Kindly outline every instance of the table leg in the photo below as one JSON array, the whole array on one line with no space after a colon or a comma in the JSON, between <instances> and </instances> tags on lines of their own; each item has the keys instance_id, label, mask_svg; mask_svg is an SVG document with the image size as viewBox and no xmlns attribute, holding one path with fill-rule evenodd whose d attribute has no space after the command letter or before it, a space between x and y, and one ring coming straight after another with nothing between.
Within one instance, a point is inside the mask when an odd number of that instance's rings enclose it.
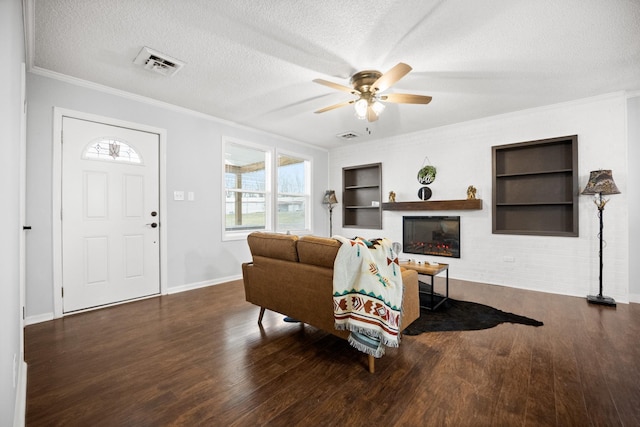
<instances>
[{"instance_id":1,"label":"table leg","mask_svg":"<svg viewBox=\"0 0 640 427\"><path fill-rule=\"evenodd\" d=\"M447 267L446 274L446 299L450 298L449 297L449 278L448 269Z\"/></svg>"},{"instance_id":2,"label":"table leg","mask_svg":"<svg viewBox=\"0 0 640 427\"><path fill-rule=\"evenodd\" d=\"M434 275L431 275L431 286L430 305L432 311L434 308L434 294L435 290L434 285Z\"/></svg>"},{"instance_id":3,"label":"table leg","mask_svg":"<svg viewBox=\"0 0 640 427\"><path fill-rule=\"evenodd\" d=\"M448 268L445 272L446 276L446 288L445 295L437 298L442 298L436 304L435 299L435 275L430 275L430 284L431 288L429 292L428 291L429 299L429 306L420 306L429 310L435 310L441 305L448 300L449 296L449 279ZM428 292L421 292L422 293L426 293Z\"/></svg>"}]
</instances>

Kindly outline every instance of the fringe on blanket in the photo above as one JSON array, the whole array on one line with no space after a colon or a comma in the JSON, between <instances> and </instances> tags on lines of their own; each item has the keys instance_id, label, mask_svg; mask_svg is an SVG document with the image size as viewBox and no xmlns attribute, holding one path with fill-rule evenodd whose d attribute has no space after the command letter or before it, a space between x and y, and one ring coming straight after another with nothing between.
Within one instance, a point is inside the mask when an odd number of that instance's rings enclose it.
<instances>
[{"instance_id":1,"label":"fringe on blanket","mask_svg":"<svg viewBox=\"0 0 640 427\"><path fill-rule=\"evenodd\" d=\"M385 347L379 339L373 338L361 333L351 331L351 332L348 338L350 345L360 351L378 358L382 357L385 353Z\"/></svg>"},{"instance_id":2,"label":"fringe on blanket","mask_svg":"<svg viewBox=\"0 0 640 427\"><path fill-rule=\"evenodd\" d=\"M357 327L353 325L341 324L336 324L335 327L338 330L349 330L350 332L348 339L349 344L360 351L378 358L382 357L385 353L385 346L390 347L399 347L401 335L399 335L396 341L387 340L380 336L371 336L371 331L363 328L356 330Z\"/></svg>"},{"instance_id":3,"label":"fringe on blanket","mask_svg":"<svg viewBox=\"0 0 640 427\"><path fill-rule=\"evenodd\" d=\"M382 357L385 353L385 346L390 347L399 347L401 335L399 335L396 341L385 340L384 337L374 337L368 334L369 330L354 331L355 327L342 324L336 324L335 326L336 330L349 330L350 334L347 341L355 348L365 353L372 355L377 358Z\"/></svg>"}]
</instances>

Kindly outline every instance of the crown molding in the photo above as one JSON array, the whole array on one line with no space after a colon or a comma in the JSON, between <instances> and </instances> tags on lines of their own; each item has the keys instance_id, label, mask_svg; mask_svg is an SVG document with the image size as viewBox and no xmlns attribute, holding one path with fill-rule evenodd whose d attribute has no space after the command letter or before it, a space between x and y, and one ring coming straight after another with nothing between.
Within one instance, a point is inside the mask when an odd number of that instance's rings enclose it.
<instances>
[{"instance_id":1,"label":"crown molding","mask_svg":"<svg viewBox=\"0 0 640 427\"><path fill-rule=\"evenodd\" d=\"M626 92L626 95L627 99L633 98L640 97L640 90L636 90L634 91L630 91Z\"/></svg>"},{"instance_id":2,"label":"crown molding","mask_svg":"<svg viewBox=\"0 0 640 427\"><path fill-rule=\"evenodd\" d=\"M199 118L227 126L268 136L277 138L284 141L322 151L328 152L328 149L301 141L295 140L285 136L271 133L260 129L253 128L248 126L176 105L111 87L49 70L36 66L31 66L29 71L33 74L61 81L70 84L109 94L134 101L161 108L167 110Z\"/></svg>"},{"instance_id":3,"label":"crown molding","mask_svg":"<svg viewBox=\"0 0 640 427\"><path fill-rule=\"evenodd\" d=\"M198 117L230 126L239 127L246 127L247 129L256 130L246 126L183 107L155 99L125 91L108 86L49 70L33 65L29 71L34 74L50 78L81 87L117 96L123 98L173 111Z\"/></svg>"}]
</instances>

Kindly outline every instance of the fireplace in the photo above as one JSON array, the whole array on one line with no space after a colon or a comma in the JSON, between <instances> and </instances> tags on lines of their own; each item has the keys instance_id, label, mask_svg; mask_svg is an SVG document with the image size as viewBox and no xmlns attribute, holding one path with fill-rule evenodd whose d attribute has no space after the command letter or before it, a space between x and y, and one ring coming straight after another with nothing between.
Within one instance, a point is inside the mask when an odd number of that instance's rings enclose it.
<instances>
[{"instance_id":1,"label":"fireplace","mask_svg":"<svg viewBox=\"0 0 640 427\"><path fill-rule=\"evenodd\" d=\"M460 216L405 216L403 219L403 253L460 258Z\"/></svg>"}]
</instances>

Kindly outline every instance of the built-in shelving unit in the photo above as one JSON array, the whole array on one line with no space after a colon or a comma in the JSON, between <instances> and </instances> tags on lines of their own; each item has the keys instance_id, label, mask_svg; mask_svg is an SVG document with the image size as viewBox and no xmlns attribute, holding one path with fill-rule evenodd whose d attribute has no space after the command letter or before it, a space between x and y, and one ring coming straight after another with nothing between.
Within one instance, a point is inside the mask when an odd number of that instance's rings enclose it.
<instances>
[{"instance_id":1,"label":"built-in shelving unit","mask_svg":"<svg viewBox=\"0 0 640 427\"><path fill-rule=\"evenodd\" d=\"M482 210L482 199L467 199L465 200L454 200L432 201L393 202L385 203L382 204L382 209L390 211L421 211L444 210Z\"/></svg>"},{"instance_id":2,"label":"built-in shelving unit","mask_svg":"<svg viewBox=\"0 0 640 427\"><path fill-rule=\"evenodd\" d=\"M343 227L358 228L382 229L381 196L382 196L381 169L381 163L370 164L343 168Z\"/></svg>"},{"instance_id":3,"label":"built-in shelving unit","mask_svg":"<svg viewBox=\"0 0 640 427\"><path fill-rule=\"evenodd\" d=\"M493 163L493 234L514 234L568 236L578 236L578 177L577 164L578 158L577 135L532 141L492 147Z\"/></svg>"}]
</instances>

